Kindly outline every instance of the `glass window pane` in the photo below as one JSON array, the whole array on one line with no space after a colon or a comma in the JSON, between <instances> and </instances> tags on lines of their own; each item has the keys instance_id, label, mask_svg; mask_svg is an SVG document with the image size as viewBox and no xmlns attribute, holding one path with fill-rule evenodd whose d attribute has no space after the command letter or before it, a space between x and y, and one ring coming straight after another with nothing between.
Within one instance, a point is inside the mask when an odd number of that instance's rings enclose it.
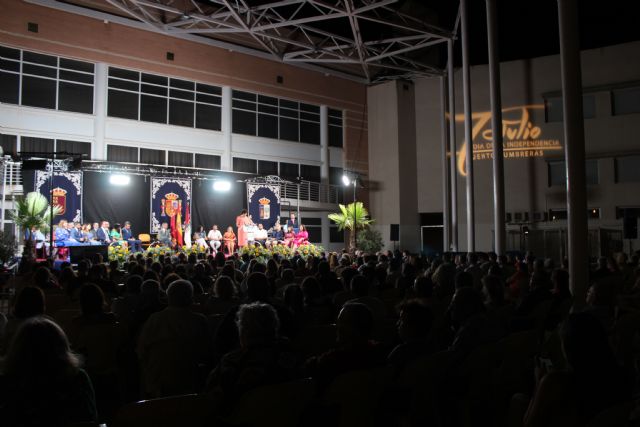
<instances>
[{"instance_id":1,"label":"glass window pane","mask_svg":"<svg viewBox=\"0 0 640 427\"><path fill-rule=\"evenodd\" d=\"M40 54L35 52L23 51L23 61L52 66L57 66L57 57L49 55Z\"/></svg>"},{"instance_id":2,"label":"glass window pane","mask_svg":"<svg viewBox=\"0 0 640 427\"><path fill-rule=\"evenodd\" d=\"M613 114L616 115L640 113L640 87L633 87L613 91Z\"/></svg>"},{"instance_id":3,"label":"glass window pane","mask_svg":"<svg viewBox=\"0 0 640 427\"><path fill-rule=\"evenodd\" d=\"M287 108L291 109L298 110L298 102L291 101L283 99L280 99L280 107L283 108Z\"/></svg>"},{"instance_id":4,"label":"glass window pane","mask_svg":"<svg viewBox=\"0 0 640 427\"><path fill-rule=\"evenodd\" d=\"M259 160L258 163L258 174L263 175L278 175L278 163L274 161L269 161Z\"/></svg>"},{"instance_id":5,"label":"glass window pane","mask_svg":"<svg viewBox=\"0 0 640 427\"><path fill-rule=\"evenodd\" d=\"M559 122L563 120L563 114L562 97L553 97L545 100L546 122Z\"/></svg>"},{"instance_id":6,"label":"glass window pane","mask_svg":"<svg viewBox=\"0 0 640 427\"><path fill-rule=\"evenodd\" d=\"M190 127L194 127L194 103L175 100L171 99L169 107L169 123L175 125Z\"/></svg>"},{"instance_id":7,"label":"glass window pane","mask_svg":"<svg viewBox=\"0 0 640 427\"><path fill-rule=\"evenodd\" d=\"M110 67L109 70L109 77L117 77L123 79L131 80L135 81L139 81L140 77L140 73L135 71Z\"/></svg>"},{"instance_id":8,"label":"glass window pane","mask_svg":"<svg viewBox=\"0 0 640 427\"><path fill-rule=\"evenodd\" d=\"M263 104L267 104L273 106L278 106L278 98L266 96L264 95L258 95L258 102Z\"/></svg>"},{"instance_id":9,"label":"glass window pane","mask_svg":"<svg viewBox=\"0 0 640 427\"><path fill-rule=\"evenodd\" d=\"M140 163L159 165L165 165L165 150L159 150L143 148L140 148Z\"/></svg>"},{"instance_id":10,"label":"glass window pane","mask_svg":"<svg viewBox=\"0 0 640 427\"><path fill-rule=\"evenodd\" d=\"M339 231L337 227L331 227L329 228L330 234L330 243L344 243L344 233L343 231Z\"/></svg>"},{"instance_id":11,"label":"glass window pane","mask_svg":"<svg viewBox=\"0 0 640 427\"><path fill-rule=\"evenodd\" d=\"M278 139L278 117L269 115L259 114L258 117L258 136L268 138Z\"/></svg>"},{"instance_id":12,"label":"glass window pane","mask_svg":"<svg viewBox=\"0 0 640 427\"><path fill-rule=\"evenodd\" d=\"M0 58L0 70L12 71L15 72L19 73L20 71L20 62L3 59Z\"/></svg>"},{"instance_id":13,"label":"glass window pane","mask_svg":"<svg viewBox=\"0 0 640 427\"><path fill-rule=\"evenodd\" d=\"M54 146L54 141L53 139L34 137L21 137L20 144L22 153L43 154L48 154L53 152Z\"/></svg>"},{"instance_id":14,"label":"glass window pane","mask_svg":"<svg viewBox=\"0 0 640 427\"><path fill-rule=\"evenodd\" d=\"M280 176L285 179L290 180L297 180L299 176L299 165L297 164L288 163L284 162L280 162Z\"/></svg>"},{"instance_id":15,"label":"glass window pane","mask_svg":"<svg viewBox=\"0 0 640 427\"><path fill-rule=\"evenodd\" d=\"M14 104L18 104L19 100L19 75L10 73L0 72L0 102Z\"/></svg>"},{"instance_id":16,"label":"glass window pane","mask_svg":"<svg viewBox=\"0 0 640 427\"><path fill-rule=\"evenodd\" d=\"M13 49L8 47L2 46L0 46L0 57L2 57L16 60L20 60L20 50L18 49Z\"/></svg>"},{"instance_id":17,"label":"glass window pane","mask_svg":"<svg viewBox=\"0 0 640 427\"><path fill-rule=\"evenodd\" d=\"M168 151L168 165L173 166L193 167L193 153L182 152Z\"/></svg>"},{"instance_id":18,"label":"glass window pane","mask_svg":"<svg viewBox=\"0 0 640 427\"><path fill-rule=\"evenodd\" d=\"M221 98L218 96L207 95L201 94L196 94L196 101L199 102L212 104L216 105L220 105L221 103Z\"/></svg>"},{"instance_id":19,"label":"glass window pane","mask_svg":"<svg viewBox=\"0 0 640 427\"><path fill-rule=\"evenodd\" d=\"M221 95L221 87L209 85L198 83L196 85L196 90L199 92L216 95Z\"/></svg>"},{"instance_id":20,"label":"glass window pane","mask_svg":"<svg viewBox=\"0 0 640 427\"><path fill-rule=\"evenodd\" d=\"M67 111L90 114L93 114L93 86L80 85L66 82L59 82L58 105L58 109Z\"/></svg>"},{"instance_id":21,"label":"glass window pane","mask_svg":"<svg viewBox=\"0 0 640 427\"><path fill-rule=\"evenodd\" d=\"M68 59L64 58L60 58L60 68L62 68L91 73L94 73L94 64L87 62Z\"/></svg>"},{"instance_id":22,"label":"glass window pane","mask_svg":"<svg viewBox=\"0 0 640 427\"><path fill-rule=\"evenodd\" d=\"M194 91L195 87L195 83L191 81L170 78L170 86L173 88L186 89L184 90Z\"/></svg>"},{"instance_id":23,"label":"glass window pane","mask_svg":"<svg viewBox=\"0 0 640 427\"><path fill-rule=\"evenodd\" d=\"M313 144L320 144L320 127L319 123L312 123L308 122L300 121L300 142L308 143Z\"/></svg>"},{"instance_id":24,"label":"glass window pane","mask_svg":"<svg viewBox=\"0 0 640 427\"><path fill-rule=\"evenodd\" d=\"M109 88L114 88L138 92L140 87L139 83L130 81L114 79L109 79Z\"/></svg>"},{"instance_id":25,"label":"glass window pane","mask_svg":"<svg viewBox=\"0 0 640 427\"><path fill-rule=\"evenodd\" d=\"M182 90L172 89L170 89L170 91L169 96L173 98L183 99L184 100L193 101L194 99L194 94L195 93Z\"/></svg>"},{"instance_id":26,"label":"glass window pane","mask_svg":"<svg viewBox=\"0 0 640 427\"><path fill-rule=\"evenodd\" d=\"M301 164L300 167L300 171L301 179L308 181L317 182L321 182L321 170L320 166L311 165L307 165Z\"/></svg>"},{"instance_id":27,"label":"glass window pane","mask_svg":"<svg viewBox=\"0 0 640 427\"><path fill-rule=\"evenodd\" d=\"M202 129L217 130L221 130L221 107L217 106L213 106L202 104L196 104L196 128Z\"/></svg>"},{"instance_id":28,"label":"glass window pane","mask_svg":"<svg viewBox=\"0 0 640 427\"><path fill-rule=\"evenodd\" d=\"M60 80L66 80L68 81L84 83L93 85L94 81L94 76L89 74L73 72L73 71L60 70L59 75Z\"/></svg>"},{"instance_id":29,"label":"glass window pane","mask_svg":"<svg viewBox=\"0 0 640 427\"><path fill-rule=\"evenodd\" d=\"M115 145L107 145L107 161L122 162L138 163L138 149L134 147Z\"/></svg>"},{"instance_id":30,"label":"glass window pane","mask_svg":"<svg viewBox=\"0 0 640 427\"><path fill-rule=\"evenodd\" d=\"M253 159L249 159L233 157L233 171L239 172L252 173L256 174L257 170L257 161Z\"/></svg>"},{"instance_id":31,"label":"glass window pane","mask_svg":"<svg viewBox=\"0 0 640 427\"><path fill-rule=\"evenodd\" d=\"M255 103L239 100L233 100L232 103L232 108L253 111L257 110L256 109L256 105Z\"/></svg>"},{"instance_id":32,"label":"glass window pane","mask_svg":"<svg viewBox=\"0 0 640 427\"><path fill-rule=\"evenodd\" d=\"M328 131L329 142L329 146L334 147L343 147L343 127L329 126Z\"/></svg>"},{"instance_id":33,"label":"glass window pane","mask_svg":"<svg viewBox=\"0 0 640 427\"><path fill-rule=\"evenodd\" d=\"M284 140L295 141L299 141L298 128L298 120L289 119L281 117L279 122L280 124L280 133L279 138Z\"/></svg>"},{"instance_id":34,"label":"glass window pane","mask_svg":"<svg viewBox=\"0 0 640 427\"><path fill-rule=\"evenodd\" d=\"M23 76L22 83L22 105L45 108L56 109L56 81L27 76Z\"/></svg>"},{"instance_id":35,"label":"glass window pane","mask_svg":"<svg viewBox=\"0 0 640 427\"><path fill-rule=\"evenodd\" d=\"M117 117L138 120L138 94L113 90L109 90L108 95L108 116L113 117Z\"/></svg>"},{"instance_id":36,"label":"glass window pane","mask_svg":"<svg viewBox=\"0 0 640 427\"><path fill-rule=\"evenodd\" d=\"M235 133L249 135L256 135L256 113L243 111L239 110L232 110L232 132Z\"/></svg>"},{"instance_id":37,"label":"glass window pane","mask_svg":"<svg viewBox=\"0 0 640 427\"><path fill-rule=\"evenodd\" d=\"M17 154L17 135L12 135L0 134L0 147L2 147L4 154L14 156Z\"/></svg>"},{"instance_id":38,"label":"glass window pane","mask_svg":"<svg viewBox=\"0 0 640 427\"><path fill-rule=\"evenodd\" d=\"M640 182L640 156L626 156L624 157L619 157L615 159L615 164L616 182Z\"/></svg>"},{"instance_id":39,"label":"glass window pane","mask_svg":"<svg viewBox=\"0 0 640 427\"><path fill-rule=\"evenodd\" d=\"M62 140L56 140L56 153L63 153L77 155L85 155L85 158L91 158L91 143L87 142L78 141Z\"/></svg>"},{"instance_id":40,"label":"glass window pane","mask_svg":"<svg viewBox=\"0 0 640 427\"><path fill-rule=\"evenodd\" d=\"M255 102L256 100L256 94L248 92L233 90L232 93L232 98L242 100L251 101Z\"/></svg>"},{"instance_id":41,"label":"glass window pane","mask_svg":"<svg viewBox=\"0 0 640 427\"><path fill-rule=\"evenodd\" d=\"M166 86L165 87L146 84L142 84L141 87L141 92L144 93L149 94L153 94L166 97L167 95L168 90Z\"/></svg>"},{"instance_id":42,"label":"glass window pane","mask_svg":"<svg viewBox=\"0 0 640 427\"><path fill-rule=\"evenodd\" d=\"M196 153L195 158L195 166L199 168L211 169L215 169L217 170L221 169L221 157L217 155L212 155L202 154Z\"/></svg>"},{"instance_id":43,"label":"glass window pane","mask_svg":"<svg viewBox=\"0 0 640 427\"><path fill-rule=\"evenodd\" d=\"M57 78L57 69L53 68L29 64L23 64L23 73L26 74L45 77L53 78Z\"/></svg>"},{"instance_id":44,"label":"glass window pane","mask_svg":"<svg viewBox=\"0 0 640 427\"><path fill-rule=\"evenodd\" d=\"M141 81L147 83L149 83L166 87L167 85L168 87L168 79L167 77L150 74L142 73L141 77Z\"/></svg>"},{"instance_id":45,"label":"glass window pane","mask_svg":"<svg viewBox=\"0 0 640 427\"><path fill-rule=\"evenodd\" d=\"M141 95L140 120L145 121L167 124L167 99L155 96Z\"/></svg>"}]
</instances>

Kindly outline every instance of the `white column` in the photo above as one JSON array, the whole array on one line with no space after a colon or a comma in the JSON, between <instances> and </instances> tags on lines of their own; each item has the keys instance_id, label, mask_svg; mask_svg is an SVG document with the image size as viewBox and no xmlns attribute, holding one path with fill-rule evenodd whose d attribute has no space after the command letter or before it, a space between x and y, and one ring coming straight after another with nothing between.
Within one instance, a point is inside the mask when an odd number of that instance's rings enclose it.
<instances>
[{"instance_id":1,"label":"white column","mask_svg":"<svg viewBox=\"0 0 640 427\"><path fill-rule=\"evenodd\" d=\"M105 134L105 122L107 114L106 110L107 96L107 64L103 63L97 63L95 69L94 98L94 142L92 145L92 151L91 155L92 159L101 160L106 160L106 145L104 140Z\"/></svg>"},{"instance_id":2,"label":"white column","mask_svg":"<svg viewBox=\"0 0 640 427\"><path fill-rule=\"evenodd\" d=\"M320 156L322 165L321 166L321 182L324 186L329 184L330 162L328 130L328 108L325 104L320 107L320 140L321 154Z\"/></svg>"},{"instance_id":3,"label":"white column","mask_svg":"<svg viewBox=\"0 0 640 427\"><path fill-rule=\"evenodd\" d=\"M221 130L223 134L224 150L221 161L221 166L222 170L232 170L232 89L228 86L222 86L222 101L221 124Z\"/></svg>"}]
</instances>

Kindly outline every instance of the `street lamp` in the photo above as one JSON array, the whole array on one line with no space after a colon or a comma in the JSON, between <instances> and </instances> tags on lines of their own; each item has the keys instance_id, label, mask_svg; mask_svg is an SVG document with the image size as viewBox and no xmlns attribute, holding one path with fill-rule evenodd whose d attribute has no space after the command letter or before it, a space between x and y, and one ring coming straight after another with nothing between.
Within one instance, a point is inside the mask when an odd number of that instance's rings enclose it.
<instances>
[{"instance_id":1,"label":"street lamp","mask_svg":"<svg viewBox=\"0 0 640 427\"><path fill-rule=\"evenodd\" d=\"M357 181L357 177L355 174L351 179L346 173L342 177L343 185L348 186L353 185L353 220L354 246L353 251L354 249L354 255L357 247L357 223L356 200L356 193Z\"/></svg>"}]
</instances>

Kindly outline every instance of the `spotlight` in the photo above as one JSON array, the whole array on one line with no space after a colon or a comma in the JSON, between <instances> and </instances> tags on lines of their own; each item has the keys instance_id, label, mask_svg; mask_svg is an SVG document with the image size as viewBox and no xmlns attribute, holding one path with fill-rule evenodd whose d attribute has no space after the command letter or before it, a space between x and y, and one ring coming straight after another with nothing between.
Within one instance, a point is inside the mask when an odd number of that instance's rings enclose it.
<instances>
[{"instance_id":1,"label":"spotlight","mask_svg":"<svg viewBox=\"0 0 640 427\"><path fill-rule=\"evenodd\" d=\"M527 235L529 234L529 228L528 226L524 226L523 229L522 228L524 234Z\"/></svg>"},{"instance_id":2,"label":"spotlight","mask_svg":"<svg viewBox=\"0 0 640 427\"><path fill-rule=\"evenodd\" d=\"M347 175L343 175L342 177L342 181L345 186L349 186L351 184L351 180L350 179Z\"/></svg>"},{"instance_id":3,"label":"spotlight","mask_svg":"<svg viewBox=\"0 0 640 427\"><path fill-rule=\"evenodd\" d=\"M126 175L119 175L115 174L117 175L111 175L109 179L109 180L112 185L123 186L129 185L130 181L130 176Z\"/></svg>"},{"instance_id":4,"label":"spotlight","mask_svg":"<svg viewBox=\"0 0 640 427\"><path fill-rule=\"evenodd\" d=\"M230 190L231 188L231 184L229 181L223 180L218 180L214 181L213 186L214 191L222 192L226 192Z\"/></svg>"}]
</instances>

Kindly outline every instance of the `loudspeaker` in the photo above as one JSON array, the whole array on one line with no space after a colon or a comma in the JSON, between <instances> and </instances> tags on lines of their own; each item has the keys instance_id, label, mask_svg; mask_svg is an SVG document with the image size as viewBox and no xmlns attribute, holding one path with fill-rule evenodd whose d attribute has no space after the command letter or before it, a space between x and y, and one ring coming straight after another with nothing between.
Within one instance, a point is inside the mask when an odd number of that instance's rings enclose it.
<instances>
[{"instance_id":1,"label":"loudspeaker","mask_svg":"<svg viewBox=\"0 0 640 427\"><path fill-rule=\"evenodd\" d=\"M108 261L108 245L90 245L86 246L69 246L70 252L70 261L72 264L76 264L83 259L87 259L94 262L95 254L101 254L104 262Z\"/></svg>"},{"instance_id":2,"label":"loudspeaker","mask_svg":"<svg viewBox=\"0 0 640 427\"><path fill-rule=\"evenodd\" d=\"M632 214L629 209L624 209L623 220L623 239L637 239L638 235L637 216Z\"/></svg>"},{"instance_id":3,"label":"loudspeaker","mask_svg":"<svg viewBox=\"0 0 640 427\"><path fill-rule=\"evenodd\" d=\"M392 241L399 241L399 224L390 224L390 236L389 240Z\"/></svg>"}]
</instances>

